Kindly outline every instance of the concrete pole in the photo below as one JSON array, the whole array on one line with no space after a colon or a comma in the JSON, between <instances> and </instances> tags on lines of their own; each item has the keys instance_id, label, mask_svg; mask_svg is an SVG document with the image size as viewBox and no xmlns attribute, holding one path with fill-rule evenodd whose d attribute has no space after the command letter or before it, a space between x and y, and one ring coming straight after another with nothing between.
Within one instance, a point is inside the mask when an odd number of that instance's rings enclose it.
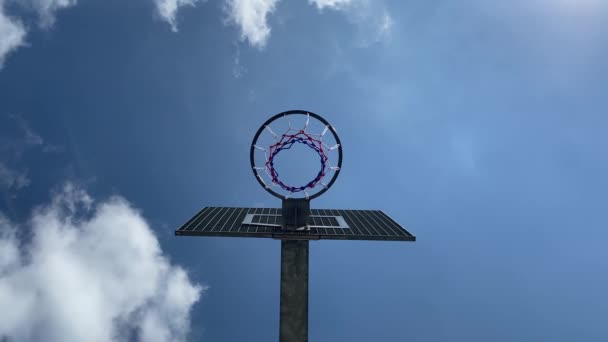
<instances>
[{"instance_id":1,"label":"concrete pole","mask_svg":"<svg viewBox=\"0 0 608 342\"><path fill-rule=\"evenodd\" d=\"M280 342L308 342L308 296L309 254L309 242L306 240L281 240L281 276L280 299Z\"/></svg>"}]
</instances>

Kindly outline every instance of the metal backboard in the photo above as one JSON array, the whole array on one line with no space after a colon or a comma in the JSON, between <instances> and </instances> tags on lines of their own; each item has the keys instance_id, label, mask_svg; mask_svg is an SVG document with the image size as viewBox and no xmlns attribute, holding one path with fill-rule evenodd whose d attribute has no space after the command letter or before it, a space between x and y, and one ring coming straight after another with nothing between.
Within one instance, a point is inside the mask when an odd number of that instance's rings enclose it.
<instances>
[{"instance_id":1,"label":"metal backboard","mask_svg":"<svg viewBox=\"0 0 608 342\"><path fill-rule=\"evenodd\" d=\"M415 237L383 212L378 210L348 210L326 209L310 209L310 218L307 227L297 231L283 229L283 219L281 209L277 208L246 208L224 207L205 207L175 232L176 235L187 236L249 237L284 239L318 240L322 239L341 240L376 240L399 241L415 241Z\"/></svg>"}]
</instances>

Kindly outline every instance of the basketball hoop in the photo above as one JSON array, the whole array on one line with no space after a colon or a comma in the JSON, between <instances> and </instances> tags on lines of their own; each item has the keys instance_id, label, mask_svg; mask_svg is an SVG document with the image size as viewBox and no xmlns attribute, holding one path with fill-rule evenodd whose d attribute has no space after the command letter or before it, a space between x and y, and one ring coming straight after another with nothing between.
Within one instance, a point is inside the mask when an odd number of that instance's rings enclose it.
<instances>
[{"instance_id":1,"label":"basketball hoop","mask_svg":"<svg viewBox=\"0 0 608 342\"><path fill-rule=\"evenodd\" d=\"M339 174L342 162L342 147L336 131L327 121L317 114L308 111L298 110L292 110L277 114L265 122L256 133L251 144L250 157L251 166L255 176L261 186L274 196L283 199L302 199L311 200L321 195L331 187ZM285 182L277 170L275 163L277 155L288 152L297 143L312 149L318 156L320 164L320 169L307 183L295 185ZM284 132L280 134L275 132ZM325 180L330 177L329 181Z\"/></svg>"}]
</instances>

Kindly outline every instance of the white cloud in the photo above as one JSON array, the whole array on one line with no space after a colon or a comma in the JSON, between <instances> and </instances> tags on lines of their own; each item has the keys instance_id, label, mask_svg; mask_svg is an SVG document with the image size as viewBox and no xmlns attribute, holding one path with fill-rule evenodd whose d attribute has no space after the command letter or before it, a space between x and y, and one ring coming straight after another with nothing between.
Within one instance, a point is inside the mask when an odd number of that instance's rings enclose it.
<instances>
[{"instance_id":1,"label":"white cloud","mask_svg":"<svg viewBox=\"0 0 608 342\"><path fill-rule=\"evenodd\" d=\"M176 18L177 12L179 8L184 6L188 6L195 7L197 0L154 0L158 12L162 19L166 21L171 27L174 32L177 32L177 22Z\"/></svg>"},{"instance_id":2,"label":"white cloud","mask_svg":"<svg viewBox=\"0 0 608 342\"><path fill-rule=\"evenodd\" d=\"M55 13L60 9L69 7L73 6L77 4L77 0L28 0L36 11L38 12L40 19L40 23L42 27L47 28L51 27L55 22Z\"/></svg>"},{"instance_id":3,"label":"white cloud","mask_svg":"<svg viewBox=\"0 0 608 342\"><path fill-rule=\"evenodd\" d=\"M351 4L353 0L309 0L308 2L315 5L319 10L323 10L324 8L328 8L336 10L341 9Z\"/></svg>"},{"instance_id":4,"label":"white cloud","mask_svg":"<svg viewBox=\"0 0 608 342\"><path fill-rule=\"evenodd\" d=\"M23 24L19 19L8 16L5 11L5 6L6 0L0 0L0 70L2 69L5 59L9 54L25 44L25 37L27 32ZM76 4L77 0L25 0L23 1L16 1L20 6L32 9L39 14L40 24L43 28L49 28L55 23L55 12L60 9L72 6Z\"/></svg>"},{"instance_id":5,"label":"white cloud","mask_svg":"<svg viewBox=\"0 0 608 342\"><path fill-rule=\"evenodd\" d=\"M4 0L0 0L0 69L2 69L5 60L8 55L19 47L23 45L26 34L25 28L19 20L9 17L4 11Z\"/></svg>"},{"instance_id":6,"label":"white cloud","mask_svg":"<svg viewBox=\"0 0 608 342\"><path fill-rule=\"evenodd\" d=\"M241 31L241 40L247 40L252 47L263 48L265 45L271 32L267 22L267 16L274 11L278 0L227 0L227 8L229 21L239 26Z\"/></svg>"},{"instance_id":7,"label":"white cloud","mask_svg":"<svg viewBox=\"0 0 608 342\"><path fill-rule=\"evenodd\" d=\"M188 332L190 312L193 304L198 301L203 288L192 283L182 268L171 264L161 250L157 239L143 217L119 196L96 205L84 191L68 184L49 204L34 211L26 226L17 226L0 214L0 308L10 308L10 315L5 309L0 321L0 340L65 342L78 341L184 341ZM31 241L25 242L18 235L25 228L32 233Z\"/></svg>"},{"instance_id":8,"label":"white cloud","mask_svg":"<svg viewBox=\"0 0 608 342\"><path fill-rule=\"evenodd\" d=\"M309 0L309 3L315 5L321 13L325 8L342 12L353 25L357 27L357 44L361 46L366 47L374 43L388 41L391 36L394 21L388 10L381 1L359 0Z\"/></svg>"}]
</instances>

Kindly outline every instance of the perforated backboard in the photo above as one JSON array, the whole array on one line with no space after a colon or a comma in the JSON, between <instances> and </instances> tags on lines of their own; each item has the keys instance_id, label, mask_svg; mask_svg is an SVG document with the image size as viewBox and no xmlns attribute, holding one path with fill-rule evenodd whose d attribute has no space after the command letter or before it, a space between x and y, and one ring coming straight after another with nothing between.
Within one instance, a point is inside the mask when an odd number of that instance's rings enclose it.
<instances>
[{"instance_id":1,"label":"perforated backboard","mask_svg":"<svg viewBox=\"0 0 608 342\"><path fill-rule=\"evenodd\" d=\"M263 238L317 240L321 239L344 240L377 240L400 241L415 241L415 237L383 212L378 210L348 210L326 209L312 209L308 227L297 231L283 229L281 209L277 208L246 208L224 207L205 207L175 232L176 235L189 236L246 237L258 237Z\"/></svg>"}]
</instances>

